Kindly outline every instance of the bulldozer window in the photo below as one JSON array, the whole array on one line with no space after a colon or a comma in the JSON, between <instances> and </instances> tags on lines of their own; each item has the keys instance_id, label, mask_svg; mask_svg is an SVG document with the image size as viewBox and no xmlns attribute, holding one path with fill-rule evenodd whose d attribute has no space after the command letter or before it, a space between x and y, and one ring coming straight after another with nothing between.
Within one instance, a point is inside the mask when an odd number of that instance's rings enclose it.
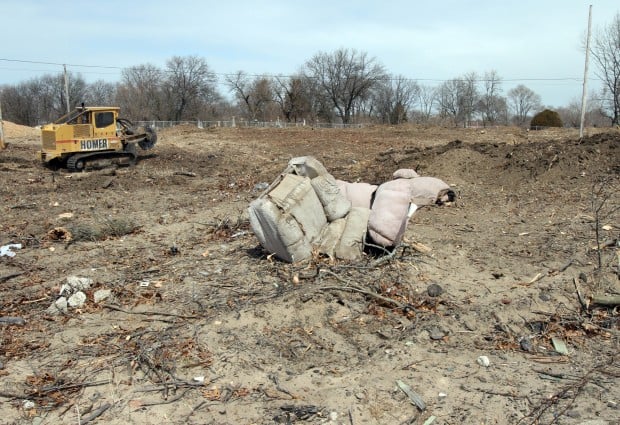
<instances>
[{"instance_id":1,"label":"bulldozer window","mask_svg":"<svg viewBox=\"0 0 620 425\"><path fill-rule=\"evenodd\" d=\"M95 123L97 128L101 128L106 127L114 123L114 116L113 112L100 112L102 113L97 113L95 117Z\"/></svg>"}]
</instances>

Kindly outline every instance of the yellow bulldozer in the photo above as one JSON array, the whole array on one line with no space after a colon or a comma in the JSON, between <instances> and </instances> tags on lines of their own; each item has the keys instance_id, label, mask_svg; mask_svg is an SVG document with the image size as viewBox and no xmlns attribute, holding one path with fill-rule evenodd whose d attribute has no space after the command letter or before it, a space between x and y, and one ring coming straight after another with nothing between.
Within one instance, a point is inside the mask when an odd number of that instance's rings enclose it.
<instances>
[{"instance_id":1,"label":"yellow bulldozer","mask_svg":"<svg viewBox=\"0 0 620 425\"><path fill-rule=\"evenodd\" d=\"M129 165L135 164L137 157L136 144L144 150L152 149L157 141L157 135L151 127L135 127L129 120L119 117L120 107L90 107L82 105L50 124L42 125L41 130L41 150L38 155L43 163L53 166L65 167L71 171L81 171L88 168L96 168L114 164Z\"/></svg>"}]
</instances>

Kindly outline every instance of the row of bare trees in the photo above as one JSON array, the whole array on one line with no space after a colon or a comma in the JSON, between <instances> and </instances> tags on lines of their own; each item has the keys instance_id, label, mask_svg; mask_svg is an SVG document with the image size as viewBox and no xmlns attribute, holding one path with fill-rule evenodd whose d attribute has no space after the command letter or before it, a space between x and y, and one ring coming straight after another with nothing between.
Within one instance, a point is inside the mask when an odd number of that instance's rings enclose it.
<instances>
[{"instance_id":1,"label":"row of bare trees","mask_svg":"<svg viewBox=\"0 0 620 425\"><path fill-rule=\"evenodd\" d=\"M319 52L304 63L295 75L285 76L251 75L243 71L219 76L210 68L204 58L194 56L170 58L164 68L145 64L123 69L119 83L94 82L89 84L79 75L69 73L68 96L74 107L82 103L94 105L119 105L125 117L136 120L219 120L234 116L251 121L267 121L279 119L290 122L375 122L391 124L432 121L461 126L477 123L484 125L512 124L525 125L532 114L543 108L540 96L524 85L513 87L504 96L501 76L493 70L482 73L471 72L446 81L436 87L426 86L400 75L389 74L379 62L364 52L343 48L330 53ZM65 112L66 104L63 74L39 77L16 85L3 86L0 95L6 119L26 125L35 125L52 121ZM620 116L620 13L609 26L600 31L594 39L592 50L599 77L604 83L603 92L595 94L596 101L590 101L590 118L600 125L602 116L617 125ZM573 115L575 105L571 103L560 112L567 116ZM233 97L220 92L222 85ZM564 121L572 124L573 118Z\"/></svg>"}]
</instances>

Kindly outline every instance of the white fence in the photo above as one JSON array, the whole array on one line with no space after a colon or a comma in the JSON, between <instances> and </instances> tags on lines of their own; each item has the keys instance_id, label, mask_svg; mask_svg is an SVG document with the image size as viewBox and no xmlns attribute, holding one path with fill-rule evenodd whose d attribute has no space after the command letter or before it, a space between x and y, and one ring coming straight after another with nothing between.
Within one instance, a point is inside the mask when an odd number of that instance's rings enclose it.
<instances>
[{"instance_id":1,"label":"white fence","mask_svg":"<svg viewBox=\"0 0 620 425\"><path fill-rule=\"evenodd\" d=\"M191 125L200 128L226 127L230 128L235 127L254 127L277 128L314 127L312 128L363 128L366 124L350 124L324 123L314 122L316 123L296 122L297 123L278 121L280 120L264 122L258 121L236 120L234 117L230 120L206 121L194 121L137 121L133 123L139 126L149 126L156 129L162 129L182 125Z\"/></svg>"}]
</instances>

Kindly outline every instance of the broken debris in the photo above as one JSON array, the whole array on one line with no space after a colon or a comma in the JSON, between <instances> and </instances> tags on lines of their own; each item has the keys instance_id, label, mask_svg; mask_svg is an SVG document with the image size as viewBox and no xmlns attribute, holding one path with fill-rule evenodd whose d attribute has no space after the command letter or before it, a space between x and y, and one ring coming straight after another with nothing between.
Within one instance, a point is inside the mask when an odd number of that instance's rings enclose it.
<instances>
[{"instance_id":1,"label":"broken debris","mask_svg":"<svg viewBox=\"0 0 620 425\"><path fill-rule=\"evenodd\" d=\"M0 257L5 256L9 257L13 257L17 254L11 250L16 249L20 249L22 248L22 244L18 243L16 244L9 244L2 246L0 246Z\"/></svg>"}]
</instances>

